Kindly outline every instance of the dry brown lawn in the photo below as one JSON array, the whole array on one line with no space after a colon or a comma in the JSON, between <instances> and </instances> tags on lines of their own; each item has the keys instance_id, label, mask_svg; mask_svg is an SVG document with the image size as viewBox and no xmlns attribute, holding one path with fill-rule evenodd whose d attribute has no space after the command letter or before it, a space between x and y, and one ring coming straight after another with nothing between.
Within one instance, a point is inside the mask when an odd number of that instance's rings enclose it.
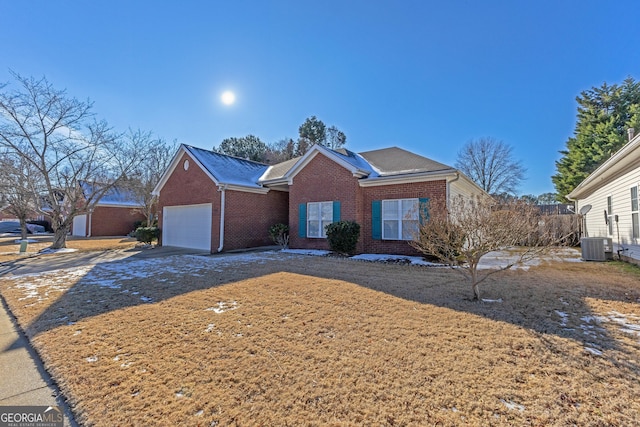
<instances>
[{"instance_id":1,"label":"dry brown lawn","mask_svg":"<svg viewBox=\"0 0 640 427\"><path fill-rule=\"evenodd\" d=\"M26 254L19 254L20 244L16 242L21 236L0 237L0 263L12 261L37 254L41 250L51 246L53 239L51 235L38 235L34 236L30 235L29 239L37 240L37 243L28 243ZM126 249L134 247L138 243L135 238L121 237L101 237L85 238L70 236L67 240L67 248L74 249L81 251L98 251L114 249Z\"/></svg>"},{"instance_id":2,"label":"dry brown lawn","mask_svg":"<svg viewBox=\"0 0 640 427\"><path fill-rule=\"evenodd\" d=\"M535 425L636 425L640 423L640 270L613 263L555 263L495 276L484 285L484 297L502 302L478 303L470 301L471 290L452 270L329 258L268 253L230 256L184 256L128 261L40 274L0 278L0 290L60 386L82 425L201 425L205 426L286 425Z\"/></svg>"}]
</instances>

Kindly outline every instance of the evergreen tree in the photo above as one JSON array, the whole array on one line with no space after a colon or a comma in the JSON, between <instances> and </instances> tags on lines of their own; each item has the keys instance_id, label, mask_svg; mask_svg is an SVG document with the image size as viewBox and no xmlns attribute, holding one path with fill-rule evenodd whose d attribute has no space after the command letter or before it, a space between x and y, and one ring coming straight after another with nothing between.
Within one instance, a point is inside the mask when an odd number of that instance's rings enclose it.
<instances>
[{"instance_id":1,"label":"evergreen tree","mask_svg":"<svg viewBox=\"0 0 640 427\"><path fill-rule=\"evenodd\" d=\"M566 195L570 192L592 172L627 142L627 128L640 129L640 82L636 82L632 77L628 77L622 84L609 85L605 82L601 87L596 87L582 92L576 99L578 103L577 121L573 136L566 142L566 150L560 151L562 158L555 163L557 172L552 178L559 201L566 201Z\"/></svg>"},{"instance_id":2,"label":"evergreen tree","mask_svg":"<svg viewBox=\"0 0 640 427\"><path fill-rule=\"evenodd\" d=\"M268 146L257 137L253 135L248 135L245 137L240 138L234 137L224 139L217 148L213 146L213 151L223 154L237 157L259 162L264 162L267 156Z\"/></svg>"}]
</instances>

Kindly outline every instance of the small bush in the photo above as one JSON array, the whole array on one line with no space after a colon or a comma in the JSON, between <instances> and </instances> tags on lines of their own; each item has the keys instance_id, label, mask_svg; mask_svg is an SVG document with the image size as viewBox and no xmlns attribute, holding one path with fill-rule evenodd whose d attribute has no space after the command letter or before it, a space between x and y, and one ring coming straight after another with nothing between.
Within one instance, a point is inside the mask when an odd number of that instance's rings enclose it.
<instances>
[{"instance_id":1,"label":"small bush","mask_svg":"<svg viewBox=\"0 0 640 427\"><path fill-rule=\"evenodd\" d=\"M354 254L360 233L360 225L353 221L340 221L329 224L326 228L326 233L329 246L332 251L342 254Z\"/></svg>"},{"instance_id":2,"label":"small bush","mask_svg":"<svg viewBox=\"0 0 640 427\"><path fill-rule=\"evenodd\" d=\"M284 224L280 223L272 226L269 230L269 234L274 243L278 245L283 249L285 249L288 247L289 237L289 226Z\"/></svg>"},{"instance_id":3,"label":"small bush","mask_svg":"<svg viewBox=\"0 0 640 427\"><path fill-rule=\"evenodd\" d=\"M144 243L150 244L153 240L157 240L160 234L160 229L156 227L140 227L135 230L134 234L137 240Z\"/></svg>"}]
</instances>

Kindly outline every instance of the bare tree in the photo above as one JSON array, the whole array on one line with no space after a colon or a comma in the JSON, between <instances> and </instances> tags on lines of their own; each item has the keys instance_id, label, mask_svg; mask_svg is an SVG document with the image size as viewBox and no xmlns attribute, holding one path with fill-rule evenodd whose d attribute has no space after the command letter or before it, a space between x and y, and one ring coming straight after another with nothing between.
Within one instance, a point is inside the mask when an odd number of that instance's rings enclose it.
<instances>
[{"instance_id":1,"label":"bare tree","mask_svg":"<svg viewBox=\"0 0 640 427\"><path fill-rule=\"evenodd\" d=\"M51 217L55 237L51 247L55 249L66 247L66 238L75 216L90 211L105 193L109 191L133 170L145 153L121 138L103 121L97 121L91 110L93 104L89 101L80 101L67 95L65 90L57 90L45 79L26 78L12 72L17 88L12 90L6 86L0 93L0 147L19 156L32 165L37 172L38 183L34 182L32 188L42 188L45 203L39 206L40 212Z\"/></svg>"},{"instance_id":2,"label":"bare tree","mask_svg":"<svg viewBox=\"0 0 640 427\"><path fill-rule=\"evenodd\" d=\"M21 239L27 240L27 220L34 215L38 206L37 190L34 186L41 182L40 178L33 165L20 156L18 156L11 152L0 153L0 199L5 206L4 210L15 216L19 220L21 231Z\"/></svg>"},{"instance_id":3,"label":"bare tree","mask_svg":"<svg viewBox=\"0 0 640 427\"><path fill-rule=\"evenodd\" d=\"M451 200L448 207L445 201L430 201L428 208L428 217L422 221L417 235L411 245L419 251L453 267L470 281L475 300L480 300L479 285L489 276L537 257L554 242L539 236L538 211L533 205L522 201L513 200L498 204L494 199L487 197L465 198L459 197ZM525 245L531 241L535 242L536 246L525 246L514 252L514 257L507 264L495 269L479 271L478 268L481 258L489 252Z\"/></svg>"},{"instance_id":4,"label":"bare tree","mask_svg":"<svg viewBox=\"0 0 640 427\"><path fill-rule=\"evenodd\" d=\"M144 147L144 152L148 154L142 159L129 178L123 186L127 188L141 207L139 210L145 217L147 226L152 226L156 217L157 197L152 194L152 192L164 172L169 165L177 149L177 141L169 145L163 138L154 138L151 132L144 132L140 130L134 131L130 130L127 137L134 146L140 147Z\"/></svg>"},{"instance_id":5,"label":"bare tree","mask_svg":"<svg viewBox=\"0 0 640 427\"><path fill-rule=\"evenodd\" d=\"M455 167L461 171L475 182L489 194L495 194L506 193L515 194L518 186L524 178L526 170L520 161L513 160L512 148L502 141L489 137L468 141L458 153Z\"/></svg>"}]
</instances>

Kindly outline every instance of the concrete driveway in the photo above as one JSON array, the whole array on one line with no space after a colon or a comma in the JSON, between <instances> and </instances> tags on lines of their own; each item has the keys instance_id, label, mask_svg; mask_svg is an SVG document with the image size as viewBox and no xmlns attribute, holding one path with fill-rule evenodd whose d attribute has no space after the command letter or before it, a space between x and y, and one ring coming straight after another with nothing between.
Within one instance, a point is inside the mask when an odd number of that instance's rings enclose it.
<instances>
[{"instance_id":1,"label":"concrete driveway","mask_svg":"<svg viewBox=\"0 0 640 427\"><path fill-rule=\"evenodd\" d=\"M11 273L28 274L35 274L53 270L91 265L122 260L127 258L140 259L158 258L167 256L184 254L201 255L208 255L209 252L191 249L174 247L156 247L139 249L135 248L122 250L113 250L89 252L72 252L52 254L44 254L27 257L1 264L0 265L0 276Z\"/></svg>"}]
</instances>

